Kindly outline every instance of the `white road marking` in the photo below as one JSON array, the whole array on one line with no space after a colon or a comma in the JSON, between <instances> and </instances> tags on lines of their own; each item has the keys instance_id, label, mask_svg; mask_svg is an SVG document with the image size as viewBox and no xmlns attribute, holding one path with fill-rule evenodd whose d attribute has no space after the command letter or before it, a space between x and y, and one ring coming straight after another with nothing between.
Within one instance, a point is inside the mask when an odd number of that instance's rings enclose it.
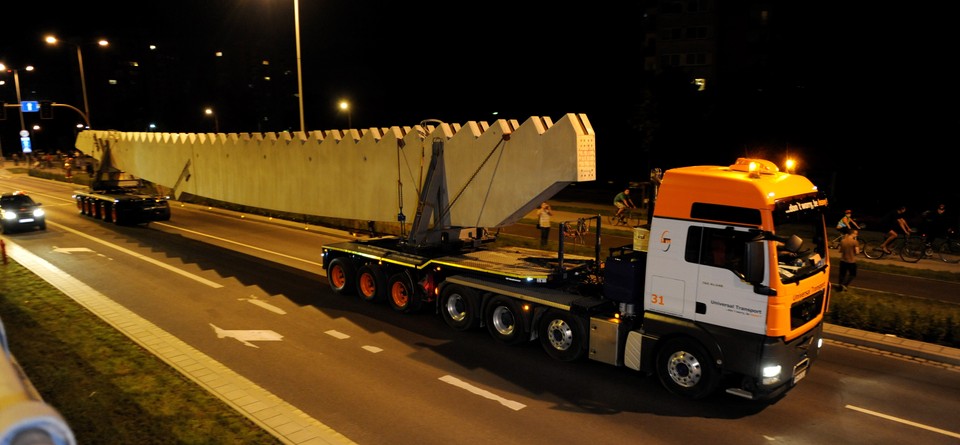
<instances>
[{"instance_id":1,"label":"white road marking","mask_svg":"<svg viewBox=\"0 0 960 445\"><path fill-rule=\"evenodd\" d=\"M64 248L54 247L52 252L69 254L76 253L94 253L94 251L88 248L81 247L69 248Z\"/></svg>"},{"instance_id":2,"label":"white road marking","mask_svg":"<svg viewBox=\"0 0 960 445\"><path fill-rule=\"evenodd\" d=\"M382 348L366 345L367 346L362 346L362 349L366 350L373 353L377 353L382 352Z\"/></svg>"},{"instance_id":3,"label":"white road marking","mask_svg":"<svg viewBox=\"0 0 960 445\"><path fill-rule=\"evenodd\" d=\"M306 263L308 264L323 267L322 263L311 261L255 246L242 243L228 239L215 236L191 230L165 223L154 222L153 224L155 224L173 229L224 242L267 253L278 256Z\"/></svg>"},{"instance_id":4,"label":"white road marking","mask_svg":"<svg viewBox=\"0 0 960 445\"><path fill-rule=\"evenodd\" d=\"M851 405L845 405L846 408L885 419L934 432L955 438L960 438L960 433L953 432L925 425L907 420L881 413L858 407Z\"/></svg>"},{"instance_id":5,"label":"white road marking","mask_svg":"<svg viewBox=\"0 0 960 445\"><path fill-rule=\"evenodd\" d=\"M239 300L243 301L247 301L252 304L256 305L267 310L281 315L285 315L286 313L283 309L266 302L260 300L253 296L250 298L240 298Z\"/></svg>"},{"instance_id":6,"label":"white road marking","mask_svg":"<svg viewBox=\"0 0 960 445\"><path fill-rule=\"evenodd\" d=\"M478 388L455 377L448 375L439 378L441 381L466 390L477 395L496 401L505 406L513 410L518 411L526 407L526 405L521 403L509 400L496 395L486 390Z\"/></svg>"},{"instance_id":7,"label":"white road marking","mask_svg":"<svg viewBox=\"0 0 960 445\"><path fill-rule=\"evenodd\" d=\"M222 339L228 337L236 339L245 345L250 347L259 348L250 341L280 341L284 337L280 334L270 330L225 330L216 326L211 323L210 325L214 330L218 337Z\"/></svg>"},{"instance_id":8,"label":"white road marking","mask_svg":"<svg viewBox=\"0 0 960 445\"><path fill-rule=\"evenodd\" d=\"M124 253L170 271L201 283L213 288L222 288L222 285L185 271L145 256L133 251L120 246L97 238L79 231L57 223L51 222L47 223L64 230L117 250Z\"/></svg>"},{"instance_id":9,"label":"white road marking","mask_svg":"<svg viewBox=\"0 0 960 445\"><path fill-rule=\"evenodd\" d=\"M334 330L329 330L325 332L325 333L329 335L338 339L346 339L351 337L347 334Z\"/></svg>"}]
</instances>

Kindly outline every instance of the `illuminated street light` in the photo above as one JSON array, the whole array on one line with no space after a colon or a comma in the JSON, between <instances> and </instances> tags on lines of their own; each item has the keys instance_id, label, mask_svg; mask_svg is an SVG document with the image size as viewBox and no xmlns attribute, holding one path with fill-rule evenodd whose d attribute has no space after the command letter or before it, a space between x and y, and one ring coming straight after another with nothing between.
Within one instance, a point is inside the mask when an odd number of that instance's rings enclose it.
<instances>
[{"instance_id":1,"label":"illuminated street light","mask_svg":"<svg viewBox=\"0 0 960 445\"><path fill-rule=\"evenodd\" d=\"M206 108L204 111L205 114L213 117L215 126L215 133L219 133L219 126L218 119L216 114L212 108Z\"/></svg>"},{"instance_id":2,"label":"illuminated street light","mask_svg":"<svg viewBox=\"0 0 960 445\"><path fill-rule=\"evenodd\" d=\"M76 47L79 69L84 107L85 120L88 126L90 126L90 115L84 69L81 47L80 44L64 41L63 41ZM52 35L47 35L44 40L49 44L54 45L62 41ZM104 39L100 39L97 43L99 46L104 47L109 45L108 41Z\"/></svg>"},{"instance_id":3,"label":"illuminated street light","mask_svg":"<svg viewBox=\"0 0 960 445\"><path fill-rule=\"evenodd\" d=\"M341 100L339 103L339 108L347 113L348 121L348 129L352 128L351 113L350 107L349 103L345 100Z\"/></svg>"}]
</instances>

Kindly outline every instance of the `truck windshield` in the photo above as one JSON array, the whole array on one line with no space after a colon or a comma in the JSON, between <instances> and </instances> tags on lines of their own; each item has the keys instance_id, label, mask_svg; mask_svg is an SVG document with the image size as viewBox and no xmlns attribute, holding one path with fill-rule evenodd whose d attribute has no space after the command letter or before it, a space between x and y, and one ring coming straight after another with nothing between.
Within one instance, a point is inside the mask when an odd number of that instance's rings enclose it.
<instances>
[{"instance_id":1,"label":"truck windshield","mask_svg":"<svg viewBox=\"0 0 960 445\"><path fill-rule=\"evenodd\" d=\"M774 233L777 239L771 242L776 251L779 276L783 283L795 282L825 270L828 256L823 212L826 207L826 200L816 197L811 197L789 201L779 202L774 214Z\"/></svg>"}]
</instances>

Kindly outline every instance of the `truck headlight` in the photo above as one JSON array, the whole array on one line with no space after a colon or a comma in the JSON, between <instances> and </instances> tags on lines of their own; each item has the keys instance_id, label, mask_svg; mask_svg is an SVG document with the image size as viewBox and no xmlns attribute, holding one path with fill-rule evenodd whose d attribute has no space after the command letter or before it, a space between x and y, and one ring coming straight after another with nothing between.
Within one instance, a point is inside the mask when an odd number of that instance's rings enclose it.
<instances>
[{"instance_id":1,"label":"truck headlight","mask_svg":"<svg viewBox=\"0 0 960 445\"><path fill-rule=\"evenodd\" d=\"M761 383L764 385L771 385L776 383L780 381L780 375L782 368L780 365L770 365L762 368L762 376Z\"/></svg>"}]
</instances>

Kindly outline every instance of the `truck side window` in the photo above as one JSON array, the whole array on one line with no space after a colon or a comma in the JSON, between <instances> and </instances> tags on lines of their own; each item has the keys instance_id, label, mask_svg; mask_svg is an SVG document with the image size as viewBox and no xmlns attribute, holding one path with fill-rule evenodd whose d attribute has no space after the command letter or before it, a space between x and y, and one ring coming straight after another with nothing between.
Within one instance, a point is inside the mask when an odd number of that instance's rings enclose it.
<instances>
[{"instance_id":1,"label":"truck side window","mask_svg":"<svg viewBox=\"0 0 960 445\"><path fill-rule=\"evenodd\" d=\"M686 257L687 261L709 266L717 267L739 271L743 271L744 234L728 229L718 229L691 227L688 233Z\"/></svg>"}]
</instances>

